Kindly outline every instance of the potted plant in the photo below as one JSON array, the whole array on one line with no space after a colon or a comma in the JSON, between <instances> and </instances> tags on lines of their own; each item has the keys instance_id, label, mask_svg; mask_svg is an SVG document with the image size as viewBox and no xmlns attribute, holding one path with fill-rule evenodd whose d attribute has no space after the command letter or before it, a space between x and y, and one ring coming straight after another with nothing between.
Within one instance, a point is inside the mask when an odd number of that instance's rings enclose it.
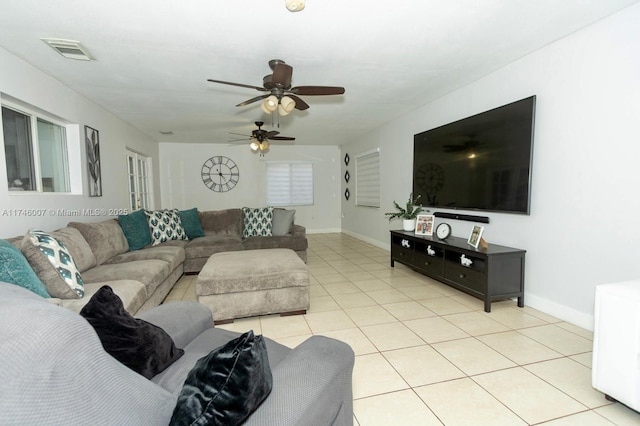
<instances>
[{"instance_id":1,"label":"potted plant","mask_svg":"<svg viewBox=\"0 0 640 426\"><path fill-rule=\"evenodd\" d=\"M388 216L389 220L390 221L397 218L403 219L403 229L406 231L411 231L415 230L416 218L422 210L422 205L417 203L421 196L419 195L414 200L411 193L404 209L402 206L400 206L394 199L393 203L397 210L398 211L385 213L385 216Z\"/></svg>"}]
</instances>

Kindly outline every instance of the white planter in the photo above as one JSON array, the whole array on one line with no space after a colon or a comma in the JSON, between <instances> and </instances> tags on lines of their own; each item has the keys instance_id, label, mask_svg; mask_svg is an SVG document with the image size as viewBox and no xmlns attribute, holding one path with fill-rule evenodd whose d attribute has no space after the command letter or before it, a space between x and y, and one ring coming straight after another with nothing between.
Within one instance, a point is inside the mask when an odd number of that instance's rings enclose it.
<instances>
[{"instance_id":1,"label":"white planter","mask_svg":"<svg viewBox=\"0 0 640 426\"><path fill-rule=\"evenodd\" d=\"M416 223L416 219L403 219L403 230L408 231L414 231L415 229Z\"/></svg>"}]
</instances>

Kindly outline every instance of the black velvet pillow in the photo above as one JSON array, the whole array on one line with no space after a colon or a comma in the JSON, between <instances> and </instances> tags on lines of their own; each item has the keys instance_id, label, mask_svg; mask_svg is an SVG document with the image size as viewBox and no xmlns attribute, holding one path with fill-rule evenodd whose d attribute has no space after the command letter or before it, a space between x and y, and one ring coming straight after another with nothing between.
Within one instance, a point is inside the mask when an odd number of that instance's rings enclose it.
<instances>
[{"instance_id":1,"label":"black velvet pillow","mask_svg":"<svg viewBox=\"0 0 640 426\"><path fill-rule=\"evenodd\" d=\"M262 336L254 336L252 330L218 348L199 360L186 378L171 419L170 425L238 425L257 409L271 391L273 382L264 340Z\"/></svg>"},{"instance_id":2,"label":"black velvet pillow","mask_svg":"<svg viewBox=\"0 0 640 426\"><path fill-rule=\"evenodd\" d=\"M102 286L82 309L80 313L93 327L97 333L105 350L116 359L133 370L149 379L161 372L184 354L183 350L176 347L170 336L161 328L143 320L132 317L125 309L121 300L109 286Z\"/></svg>"}]
</instances>

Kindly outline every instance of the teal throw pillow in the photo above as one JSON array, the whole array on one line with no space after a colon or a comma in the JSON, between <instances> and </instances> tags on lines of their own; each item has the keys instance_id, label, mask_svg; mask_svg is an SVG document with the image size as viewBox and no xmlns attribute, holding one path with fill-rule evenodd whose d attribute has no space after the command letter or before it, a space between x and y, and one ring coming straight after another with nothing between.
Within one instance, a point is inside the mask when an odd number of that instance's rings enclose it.
<instances>
[{"instance_id":1,"label":"teal throw pillow","mask_svg":"<svg viewBox=\"0 0 640 426\"><path fill-rule=\"evenodd\" d=\"M273 207L257 208L242 207L243 217L243 238L255 236L272 236Z\"/></svg>"},{"instance_id":2,"label":"teal throw pillow","mask_svg":"<svg viewBox=\"0 0 640 426\"><path fill-rule=\"evenodd\" d=\"M151 236L146 214L145 214L144 210L140 209L127 215L118 215L118 222L123 231L128 243L130 251L139 250L152 243Z\"/></svg>"},{"instance_id":3,"label":"teal throw pillow","mask_svg":"<svg viewBox=\"0 0 640 426\"><path fill-rule=\"evenodd\" d=\"M205 235L204 231L201 224L198 214L197 208L191 208L193 209L179 211L179 213L183 227L187 236L190 240L199 237L204 237Z\"/></svg>"},{"instance_id":4,"label":"teal throw pillow","mask_svg":"<svg viewBox=\"0 0 640 426\"><path fill-rule=\"evenodd\" d=\"M47 292L44 285L33 270L27 260L17 247L5 240L0 239L0 281L6 282L12 284L25 288L45 298L51 297Z\"/></svg>"}]
</instances>

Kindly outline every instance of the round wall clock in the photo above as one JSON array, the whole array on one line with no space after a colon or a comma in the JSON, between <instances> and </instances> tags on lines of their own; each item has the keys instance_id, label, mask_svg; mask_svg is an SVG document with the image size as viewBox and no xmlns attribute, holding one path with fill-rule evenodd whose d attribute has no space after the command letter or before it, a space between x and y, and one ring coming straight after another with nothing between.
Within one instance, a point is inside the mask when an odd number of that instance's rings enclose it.
<instances>
[{"instance_id":1,"label":"round wall clock","mask_svg":"<svg viewBox=\"0 0 640 426\"><path fill-rule=\"evenodd\" d=\"M239 180L239 169L235 162L229 158L224 156L214 156L205 161L201 170L201 176L204 184L211 190L215 192L225 192L234 188Z\"/></svg>"},{"instance_id":2,"label":"round wall clock","mask_svg":"<svg viewBox=\"0 0 640 426\"><path fill-rule=\"evenodd\" d=\"M451 232L451 228L449 224L445 223L442 223L437 226L436 231L436 235L439 239L443 240L450 236Z\"/></svg>"},{"instance_id":3,"label":"round wall clock","mask_svg":"<svg viewBox=\"0 0 640 426\"><path fill-rule=\"evenodd\" d=\"M415 177L417 185L425 189L428 194L433 195L439 191L444 184L444 171L441 166L433 163L427 163L422 165L417 169Z\"/></svg>"}]
</instances>

